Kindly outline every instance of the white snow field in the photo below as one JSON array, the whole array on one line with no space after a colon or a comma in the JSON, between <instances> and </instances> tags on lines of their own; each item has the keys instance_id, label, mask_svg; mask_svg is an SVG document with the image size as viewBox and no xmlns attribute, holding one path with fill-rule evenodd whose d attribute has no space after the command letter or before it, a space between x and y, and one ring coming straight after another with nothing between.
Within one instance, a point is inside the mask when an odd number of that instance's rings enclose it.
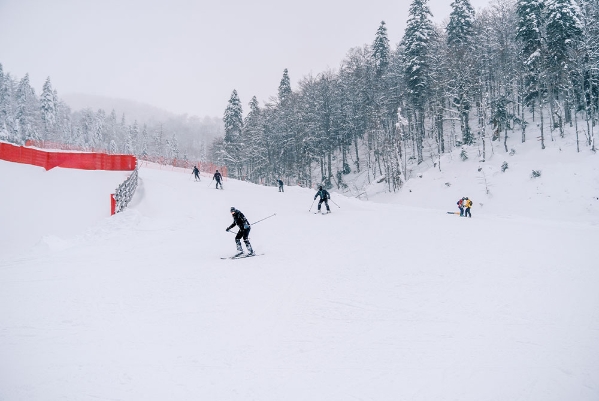
<instances>
[{"instance_id":1,"label":"white snow field","mask_svg":"<svg viewBox=\"0 0 599 401\"><path fill-rule=\"evenodd\" d=\"M2 210L0 273L0 401L195 400L330 401L334 400L591 401L599 400L599 218L592 194L598 194L596 156L579 156L578 163L554 169L538 160L544 176L532 181L528 164L514 161L508 171L494 175L493 199L481 193L480 183L461 178L471 170L476 178L477 161L456 162L454 167L445 159L446 173L433 172L409 181L401 195L383 195L379 204L333 194L332 215L308 213L315 191L297 187L275 188L228 180L221 192L205 177L197 184L188 173L141 168L139 189L126 212L89 223L89 212L77 206L97 198L95 191L71 185L77 173L59 168L46 172L39 168L0 162L0 180L3 186L9 176L24 186L32 179L56 177L51 189L74 201L71 209L59 215L61 225L47 224L60 201L42 191L5 192L2 197L14 211ZM220 260L236 251L232 234L224 231L232 221L228 208L238 207L252 223L276 212L276 216L254 225L250 237L256 251L265 255L241 260ZM472 220L449 214L460 196L471 196L475 202ZM13 228L24 225L42 237L11 240ZM29 203L32 196L40 210L35 220L19 204ZM104 174L80 171L101 187ZM27 249L7 257L9 249L19 246ZM501 159L483 167L497 170Z\"/></svg>"}]
</instances>

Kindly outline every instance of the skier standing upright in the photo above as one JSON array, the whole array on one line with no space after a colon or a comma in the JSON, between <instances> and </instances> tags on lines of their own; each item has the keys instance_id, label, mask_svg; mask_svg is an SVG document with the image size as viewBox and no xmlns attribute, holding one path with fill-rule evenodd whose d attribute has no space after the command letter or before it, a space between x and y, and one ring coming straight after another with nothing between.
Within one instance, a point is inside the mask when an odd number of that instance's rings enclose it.
<instances>
[{"instance_id":1,"label":"skier standing upright","mask_svg":"<svg viewBox=\"0 0 599 401\"><path fill-rule=\"evenodd\" d=\"M241 211L237 210L235 207L231 207L230 211L234 220L232 224L226 228L227 232L236 225L238 226L239 230L235 238L236 245L238 253L233 257L237 257L243 255L243 251L241 243L241 238L243 238L245 244L248 252L248 256L253 256L254 252L249 241L248 236L250 232L251 228L250 224L246 218Z\"/></svg>"},{"instance_id":2,"label":"skier standing upright","mask_svg":"<svg viewBox=\"0 0 599 401\"><path fill-rule=\"evenodd\" d=\"M216 189L218 189L219 184L222 190L223 189L221 181L222 180L222 176L220 172L217 169L213 177L213 180L216 180Z\"/></svg>"},{"instance_id":3,"label":"skier standing upright","mask_svg":"<svg viewBox=\"0 0 599 401\"><path fill-rule=\"evenodd\" d=\"M460 211L460 216L463 216L464 214L464 202L465 198L463 196L457 203L457 205Z\"/></svg>"},{"instance_id":4,"label":"skier standing upright","mask_svg":"<svg viewBox=\"0 0 599 401\"><path fill-rule=\"evenodd\" d=\"M473 204L472 200L471 200L467 197L466 196L464 202L465 212L464 217L468 217L471 218L471 212L470 210Z\"/></svg>"},{"instance_id":5,"label":"skier standing upright","mask_svg":"<svg viewBox=\"0 0 599 401\"><path fill-rule=\"evenodd\" d=\"M327 211L327 213L332 213L328 204L328 200L330 199L330 194L324 189L322 185L319 185L319 190L314 197L314 200L318 197L320 196L320 200L318 204L318 211L317 213L321 211L321 206L323 202L325 203Z\"/></svg>"},{"instance_id":6,"label":"skier standing upright","mask_svg":"<svg viewBox=\"0 0 599 401\"><path fill-rule=\"evenodd\" d=\"M199 175L200 172L198 168L196 167L198 166L194 166L193 168L193 172L191 173L193 173L195 177L194 181L201 181Z\"/></svg>"}]
</instances>

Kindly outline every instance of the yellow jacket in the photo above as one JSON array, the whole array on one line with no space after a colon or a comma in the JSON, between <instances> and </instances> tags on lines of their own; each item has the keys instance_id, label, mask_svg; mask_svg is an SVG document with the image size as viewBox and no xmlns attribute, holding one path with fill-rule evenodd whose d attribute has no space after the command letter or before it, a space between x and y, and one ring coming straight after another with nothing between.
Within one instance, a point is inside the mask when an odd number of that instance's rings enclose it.
<instances>
[{"instance_id":1,"label":"yellow jacket","mask_svg":"<svg viewBox=\"0 0 599 401\"><path fill-rule=\"evenodd\" d=\"M469 208L471 208L473 204L471 200L469 199L464 201L464 207Z\"/></svg>"}]
</instances>

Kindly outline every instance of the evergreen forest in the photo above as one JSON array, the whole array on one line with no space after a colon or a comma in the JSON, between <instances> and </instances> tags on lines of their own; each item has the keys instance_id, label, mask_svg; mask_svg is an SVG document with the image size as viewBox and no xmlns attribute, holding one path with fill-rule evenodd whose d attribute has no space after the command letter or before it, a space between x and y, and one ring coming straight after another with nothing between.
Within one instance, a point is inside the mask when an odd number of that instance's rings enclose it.
<instances>
[{"instance_id":1,"label":"evergreen forest","mask_svg":"<svg viewBox=\"0 0 599 401\"><path fill-rule=\"evenodd\" d=\"M451 13L445 25L434 24L427 0L412 0L404 35L395 47L391 46L385 22L381 22L370 44L350 49L338 69L300 78L297 90L292 90L288 70L284 70L276 96L261 108L255 96L251 99L245 116L239 94L234 89L224 114L224 138L215 140L210 156L218 163L227 165L230 176L258 183L272 184L279 177L291 184L310 186L317 184L343 189L347 187L343 177L350 173L368 173L368 181L387 182L389 191L396 191L408 179L411 167L429 160L435 167L442 154L474 146L482 162L488 156L490 140L508 153L507 136L523 141L535 140L543 150L548 142L575 131L578 152L596 150L595 135L599 102L599 2L594 0L494 0L477 14L468 0L453 0ZM527 135L527 125L536 124L534 136Z\"/></svg>"}]
</instances>

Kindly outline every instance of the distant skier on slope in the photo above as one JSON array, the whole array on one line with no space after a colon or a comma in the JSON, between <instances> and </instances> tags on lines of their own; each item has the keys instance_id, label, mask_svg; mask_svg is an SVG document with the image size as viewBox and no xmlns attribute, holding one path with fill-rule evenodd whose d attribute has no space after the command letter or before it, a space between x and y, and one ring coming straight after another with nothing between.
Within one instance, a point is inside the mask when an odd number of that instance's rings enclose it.
<instances>
[{"instance_id":1,"label":"distant skier on slope","mask_svg":"<svg viewBox=\"0 0 599 401\"><path fill-rule=\"evenodd\" d=\"M249 241L248 236L250 232L251 228L250 224L246 218L241 211L237 210L235 207L231 207L230 211L234 220L232 224L226 229L227 232L236 225L239 227L235 240L238 253L233 257L237 257L243 255L243 251L240 239L243 238L245 244L248 252L248 256L253 256L254 252Z\"/></svg>"},{"instance_id":2,"label":"distant skier on slope","mask_svg":"<svg viewBox=\"0 0 599 401\"><path fill-rule=\"evenodd\" d=\"M221 181L222 180L222 176L220 172L217 169L213 177L213 180L216 180L216 189L218 189L219 184L222 190L223 189Z\"/></svg>"},{"instance_id":3,"label":"distant skier on slope","mask_svg":"<svg viewBox=\"0 0 599 401\"><path fill-rule=\"evenodd\" d=\"M457 203L457 205L460 211L460 216L463 217L464 213L464 202L465 198L463 196Z\"/></svg>"},{"instance_id":4,"label":"distant skier on slope","mask_svg":"<svg viewBox=\"0 0 599 401\"><path fill-rule=\"evenodd\" d=\"M327 211L327 213L332 213L328 204L328 200L330 199L330 194L324 189L322 185L319 185L319 190L314 197L314 201L318 197L320 197L320 200L318 204L318 209L317 213L321 212L321 206L323 202L325 203Z\"/></svg>"},{"instance_id":5,"label":"distant skier on slope","mask_svg":"<svg viewBox=\"0 0 599 401\"><path fill-rule=\"evenodd\" d=\"M282 180L280 179L277 180L279 188L279 192L284 192L283 185L284 187L284 184Z\"/></svg>"},{"instance_id":6,"label":"distant skier on slope","mask_svg":"<svg viewBox=\"0 0 599 401\"><path fill-rule=\"evenodd\" d=\"M199 174L200 172L196 165L195 167L194 165L192 174L193 173L195 177L194 181L201 181L200 178Z\"/></svg>"},{"instance_id":7,"label":"distant skier on slope","mask_svg":"<svg viewBox=\"0 0 599 401\"><path fill-rule=\"evenodd\" d=\"M464 217L472 217L472 214L470 213L470 209L472 206L472 200L467 197L465 197L464 200L464 208L466 208L466 210L464 213Z\"/></svg>"},{"instance_id":8,"label":"distant skier on slope","mask_svg":"<svg viewBox=\"0 0 599 401\"><path fill-rule=\"evenodd\" d=\"M464 202L465 212L464 217L470 217L471 219L471 212L470 210L473 204L472 200L471 200L467 197L464 198Z\"/></svg>"}]
</instances>

